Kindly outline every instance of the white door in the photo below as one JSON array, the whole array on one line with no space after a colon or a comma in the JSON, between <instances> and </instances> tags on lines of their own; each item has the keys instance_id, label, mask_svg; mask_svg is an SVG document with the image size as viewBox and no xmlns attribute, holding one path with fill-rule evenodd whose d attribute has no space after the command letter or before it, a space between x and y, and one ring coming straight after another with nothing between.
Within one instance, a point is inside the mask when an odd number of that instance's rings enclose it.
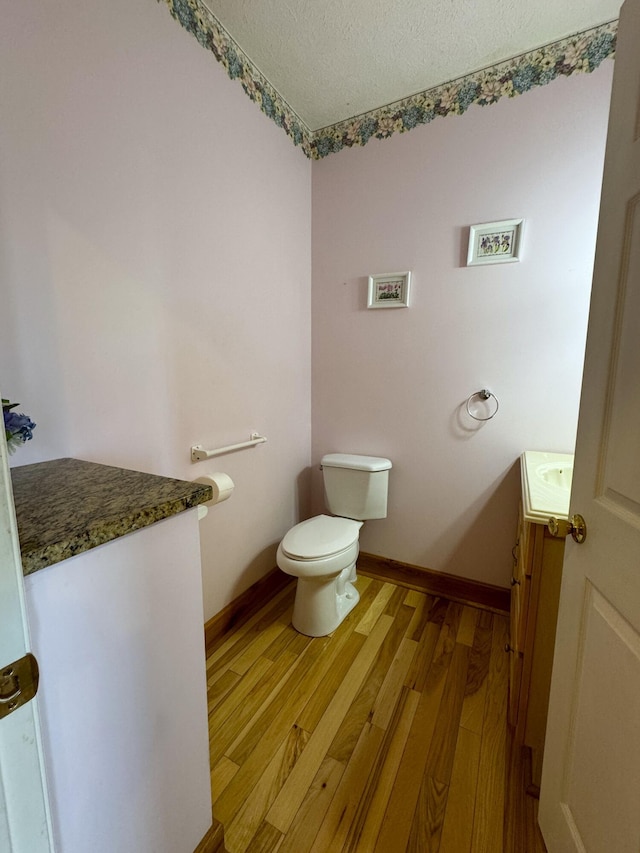
<instances>
[{"instance_id":1,"label":"white door","mask_svg":"<svg viewBox=\"0 0 640 853\"><path fill-rule=\"evenodd\" d=\"M640 0L626 0L620 20L587 346L570 512L585 516L588 537L580 546L567 537L538 818L549 852L584 851L591 853L640 853Z\"/></svg>"},{"instance_id":2,"label":"white door","mask_svg":"<svg viewBox=\"0 0 640 853\"><path fill-rule=\"evenodd\" d=\"M53 846L39 734L36 699L0 719L0 851L8 853L53 853ZM3 673L8 665L23 657L29 648L24 599L22 572L5 439L0 436L0 684L6 688L0 691L0 699L9 692Z\"/></svg>"}]
</instances>

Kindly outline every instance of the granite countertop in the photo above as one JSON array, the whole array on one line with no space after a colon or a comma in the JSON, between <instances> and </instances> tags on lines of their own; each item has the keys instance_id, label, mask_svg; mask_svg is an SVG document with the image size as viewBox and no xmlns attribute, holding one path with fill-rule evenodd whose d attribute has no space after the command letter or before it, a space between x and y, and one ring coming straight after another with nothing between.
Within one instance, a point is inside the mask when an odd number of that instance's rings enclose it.
<instances>
[{"instance_id":1,"label":"granite countertop","mask_svg":"<svg viewBox=\"0 0 640 853\"><path fill-rule=\"evenodd\" d=\"M212 490L210 486L69 458L55 460L12 468L11 473L24 575L29 574L212 499Z\"/></svg>"}]
</instances>

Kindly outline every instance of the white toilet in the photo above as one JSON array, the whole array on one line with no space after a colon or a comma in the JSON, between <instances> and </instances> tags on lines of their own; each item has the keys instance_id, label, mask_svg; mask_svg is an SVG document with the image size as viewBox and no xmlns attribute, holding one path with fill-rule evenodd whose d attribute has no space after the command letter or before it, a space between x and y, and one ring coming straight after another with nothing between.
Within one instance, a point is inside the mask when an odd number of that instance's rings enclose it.
<instances>
[{"instance_id":1,"label":"white toilet","mask_svg":"<svg viewBox=\"0 0 640 853\"><path fill-rule=\"evenodd\" d=\"M298 578L292 621L294 628L302 634L315 637L324 636L336 629L359 600L359 594L353 585L356 578L356 562L359 551L359 530L364 520L387 517L388 474L393 464L386 458L347 454L327 454L322 458L325 504L334 516L320 515L297 524L284 537L277 550L277 564L283 572Z\"/></svg>"}]
</instances>

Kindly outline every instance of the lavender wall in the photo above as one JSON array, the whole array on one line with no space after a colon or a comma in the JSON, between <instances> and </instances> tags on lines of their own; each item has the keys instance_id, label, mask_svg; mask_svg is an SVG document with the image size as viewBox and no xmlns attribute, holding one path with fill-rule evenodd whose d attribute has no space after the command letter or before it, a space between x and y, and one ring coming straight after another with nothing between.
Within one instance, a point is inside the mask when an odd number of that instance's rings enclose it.
<instances>
[{"instance_id":1,"label":"lavender wall","mask_svg":"<svg viewBox=\"0 0 640 853\"><path fill-rule=\"evenodd\" d=\"M275 564L275 545L287 527L311 511L308 499L309 464L333 449L383 454L393 458L389 518L364 525L362 549L419 565L500 584L508 580L519 483L515 462L523 449L571 450L574 440L612 63L510 100L331 157L313 165L313 248L311 253L311 165L159 4L70 0L45 5L27 0L6 9L1 33L0 268L3 290L0 317L0 386L39 422L35 440L13 459L15 465L67 455L185 478L225 469L237 483L232 499L212 510L201 526L207 619ZM466 235L469 224L514 216L527 217L524 256L520 264L465 268ZM411 309L366 311L366 275L407 268L415 275ZM268 445L195 466L187 451L193 442L214 446L244 439L254 428L268 435ZM501 400L500 415L480 428L463 414L464 399L480 387L490 387ZM310 277L313 264L313 443L310 457ZM314 486L315 511L322 507L317 464Z\"/></svg>"},{"instance_id":2,"label":"lavender wall","mask_svg":"<svg viewBox=\"0 0 640 853\"><path fill-rule=\"evenodd\" d=\"M313 459L316 464L324 452L343 451L389 456L392 460L388 519L366 523L361 534L361 549L412 564L505 586L510 574L519 492L518 456L526 449L572 452L574 444L613 62L608 62L592 75L577 75L484 110L473 106L463 118L449 118L361 149L345 150L313 165L313 334ZM525 216L524 252L521 263L465 267L469 224ZM410 309L366 310L367 274L411 269L414 279ZM465 415L464 402L471 393L487 386L500 400L500 411L493 420L481 425ZM321 489L317 470L314 485L315 512L321 509Z\"/></svg>"},{"instance_id":3,"label":"lavender wall","mask_svg":"<svg viewBox=\"0 0 640 853\"><path fill-rule=\"evenodd\" d=\"M4 395L17 399L38 424L34 440L13 458L13 465L70 456L188 479L219 469L230 473L237 486L231 500L212 509L201 527L206 618L275 565L275 547L283 532L306 511L310 424L310 164L273 123L263 116L207 52L172 20L163 3L85 0L46 3L24 0L3 9L0 86L0 273L3 287L0 317L0 383ZM213 446L244 440L253 429L265 433L268 445L192 466L188 448L195 443Z\"/></svg>"}]
</instances>

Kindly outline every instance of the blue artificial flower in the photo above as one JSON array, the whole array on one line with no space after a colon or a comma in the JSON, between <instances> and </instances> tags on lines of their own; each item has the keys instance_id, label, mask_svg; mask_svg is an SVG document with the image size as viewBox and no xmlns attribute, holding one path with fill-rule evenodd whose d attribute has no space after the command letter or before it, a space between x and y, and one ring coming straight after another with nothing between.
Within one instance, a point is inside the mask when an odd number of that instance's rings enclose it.
<instances>
[{"instance_id":1,"label":"blue artificial flower","mask_svg":"<svg viewBox=\"0 0 640 853\"><path fill-rule=\"evenodd\" d=\"M13 453L20 445L33 437L33 429L37 426L28 416L20 413L16 413L10 410L20 404L13 404L3 398L2 402L5 431L5 436L10 453Z\"/></svg>"},{"instance_id":2,"label":"blue artificial flower","mask_svg":"<svg viewBox=\"0 0 640 853\"><path fill-rule=\"evenodd\" d=\"M29 417L23 414L8 412L4 419L5 423L5 430L13 436L18 436L24 442L33 438L32 431L36 425Z\"/></svg>"}]
</instances>

